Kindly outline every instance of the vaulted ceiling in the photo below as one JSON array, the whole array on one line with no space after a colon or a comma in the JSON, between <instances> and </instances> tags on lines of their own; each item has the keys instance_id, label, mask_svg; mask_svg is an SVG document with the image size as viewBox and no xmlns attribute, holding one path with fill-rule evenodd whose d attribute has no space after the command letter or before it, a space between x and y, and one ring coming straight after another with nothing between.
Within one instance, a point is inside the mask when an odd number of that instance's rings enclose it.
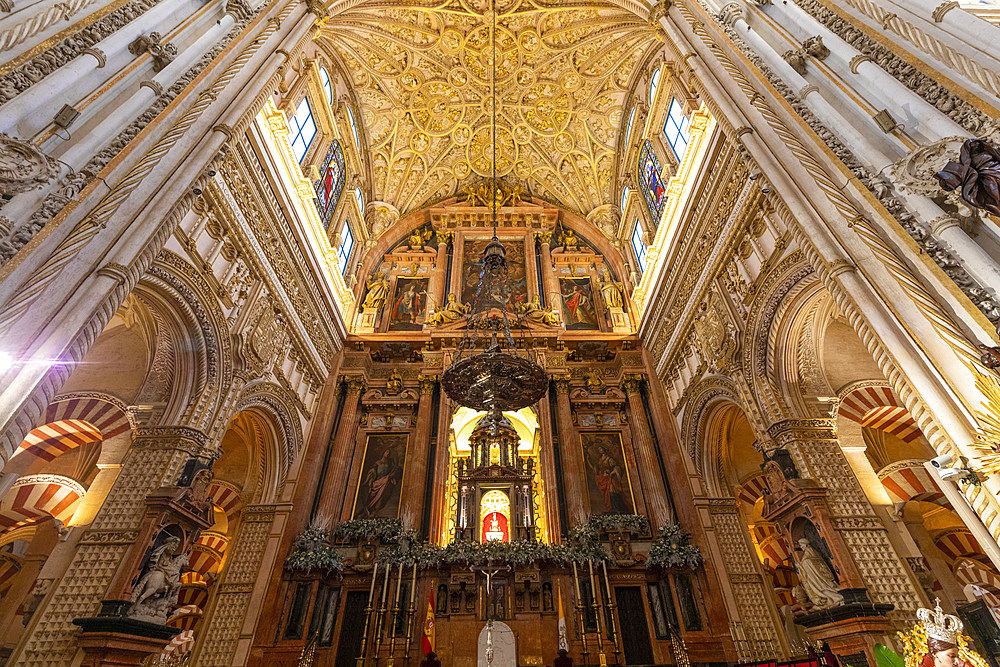
<instances>
[{"instance_id":1,"label":"vaulted ceiling","mask_svg":"<svg viewBox=\"0 0 1000 667\"><path fill-rule=\"evenodd\" d=\"M457 193L463 184L491 176L492 166L490 77L493 69L490 0L446 0L434 3L365 2L335 13L318 39L343 66L357 94L369 144L373 199L391 203L403 214ZM615 200L612 183L615 155L633 71L659 45L648 22L608 2L544 2L537 0L496 0L497 164L497 176L527 184L532 193L581 214Z\"/></svg>"}]
</instances>

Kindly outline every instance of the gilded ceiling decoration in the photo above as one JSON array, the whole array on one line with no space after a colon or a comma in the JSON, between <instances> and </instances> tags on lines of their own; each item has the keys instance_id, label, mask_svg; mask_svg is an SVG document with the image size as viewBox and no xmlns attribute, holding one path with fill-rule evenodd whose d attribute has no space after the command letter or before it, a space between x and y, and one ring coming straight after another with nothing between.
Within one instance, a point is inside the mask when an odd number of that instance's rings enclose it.
<instances>
[{"instance_id":1,"label":"gilded ceiling decoration","mask_svg":"<svg viewBox=\"0 0 1000 667\"><path fill-rule=\"evenodd\" d=\"M493 63L490 35L492 20L488 0L449 0L432 5L366 3L336 15L324 26L320 41L333 49L353 79L371 146L374 199L393 203L402 214L459 192L461 184L490 176L492 165L490 81ZM533 194L584 215L594 208L613 201L612 180L616 147L630 76L647 48L656 48L653 31L646 21L610 3L584 2L548 5L536 0L497 0L497 175L527 184Z\"/></svg>"}]
</instances>

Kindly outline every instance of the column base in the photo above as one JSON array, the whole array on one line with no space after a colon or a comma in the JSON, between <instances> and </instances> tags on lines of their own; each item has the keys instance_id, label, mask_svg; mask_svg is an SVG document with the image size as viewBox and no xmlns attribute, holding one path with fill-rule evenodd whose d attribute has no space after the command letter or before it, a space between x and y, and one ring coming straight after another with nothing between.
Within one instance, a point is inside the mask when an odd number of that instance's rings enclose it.
<instances>
[{"instance_id":1,"label":"column base","mask_svg":"<svg viewBox=\"0 0 1000 667\"><path fill-rule=\"evenodd\" d=\"M133 619L112 613L100 616L74 619L73 624L81 627L82 631L77 637L77 644L85 651L81 667L134 667L142 664L148 656L161 653L170 641L180 630L167 626ZM118 610L125 608L122 601L104 601L102 614L113 609Z\"/></svg>"}]
</instances>

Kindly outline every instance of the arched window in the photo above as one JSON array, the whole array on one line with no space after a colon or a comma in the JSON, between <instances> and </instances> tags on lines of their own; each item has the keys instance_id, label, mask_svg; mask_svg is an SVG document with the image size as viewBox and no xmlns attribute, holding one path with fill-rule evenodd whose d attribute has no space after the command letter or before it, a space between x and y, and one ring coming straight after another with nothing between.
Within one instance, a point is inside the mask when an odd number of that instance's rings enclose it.
<instances>
[{"instance_id":1,"label":"arched window","mask_svg":"<svg viewBox=\"0 0 1000 667\"><path fill-rule=\"evenodd\" d=\"M345 183L345 165L343 152L339 141L334 139L331 143L320 169L321 178L314 185L316 196L316 204L324 229L328 230L343 191Z\"/></svg>"},{"instance_id":2,"label":"arched window","mask_svg":"<svg viewBox=\"0 0 1000 667\"><path fill-rule=\"evenodd\" d=\"M339 260L341 271L346 272L348 266L348 262L354 243L353 235L350 229L349 222L345 220L340 233L340 243L337 249L337 253Z\"/></svg>"},{"instance_id":3,"label":"arched window","mask_svg":"<svg viewBox=\"0 0 1000 667\"><path fill-rule=\"evenodd\" d=\"M646 259L647 249L642 237L643 232L637 218L633 226L633 231L631 237L632 246L635 253L640 274L644 273L646 266Z\"/></svg>"},{"instance_id":4,"label":"arched window","mask_svg":"<svg viewBox=\"0 0 1000 667\"><path fill-rule=\"evenodd\" d=\"M325 67L320 67L320 78L322 85L327 97L328 103L332 104L333 100L333 94L332 83L328 73Z\"/></svg>"},{"instance_id":5,"label":"arched window","mask_svg":"<svg viewBox=\"0 0 1000 667\"><path fill-rule=\"evenodd\" d=\"M633 125L635 111L634 105L629 115L628 122L627 120L626 130L624 138L624 143L627 149L627 146Z\"/></svg>"},{"instance_id":6,"label":"arched window","mask_svg":"<svg viewBox=\"0 0 1000 667\"><path fill-rule=\"evenodd\" d=\"M662 170L649 140L646 140L643 144L637 168L639 185L647 205L648 210L654 226L658 225L667 198L666 187L662 180Z\"/></svg>"},{"instance_id":7,"label":"arched window","mask_svg":"<svg viewBox=\"0 0 1000 667\"><path fill-rule=\"evenodd\" d=\"M661 71L658 67L653 73L650 80L648 95L648 104L652 106L659 83L661 75Z\"/></svg>"},{"instance_id":8,"label":"arched window","mask_svg":"<svg viewBox=\"0 0 1000 667\"><path fill-rule=\"evenodd\" d=\"M363 193L360 187L355 187L355 197L359 208L363 215L365 202Z\"/></svg>"},{"instance_id":9,"label":"arched window","mask_svg":"<svg viewBox=\"0 0 1000 667\"><path fill-rule=\"evenodd\" d=\"M673 98L670 105L667 118L663 127L663 132L667 141L678 160L682 160L686 152L689 140L689 120L687 116L683 114L683 110L681 105L676 98Z\"/></svg>"},{"instance_id":10,"label":"arched window","mask_svg":"<svg viewBox=\"0 0 1000 667\"><path fill-rule=\"evenodd\" d=\"M350 106L347 106L347 110L352 131L355 143L357 149L360 150L360 139L358 130L353 112Z\"/></svg>"},{"instance_id":11,"label":"arched window","mask_svg":"<svg viewBox=\"0 0 1000 667\"><path fill-rule=\"evenodd\" d=\"M624 213L628 197L630 193L630 187L627 185L623 187L620 203L620 208L622 213Z\"/></svg>"},{"instance_id":12,"label":"arched window","mask_svg":"<svg viewBox=\"0 0 1000 667\"><path fill-rule=\"evenodd\" d=\"M317 132L316 126L307 97L303 97L297 108L295 113L291 120L290 132L291 138L291 146L296 160L301 163L306 154L311 143Z\"/></svg>"}]
</instances>

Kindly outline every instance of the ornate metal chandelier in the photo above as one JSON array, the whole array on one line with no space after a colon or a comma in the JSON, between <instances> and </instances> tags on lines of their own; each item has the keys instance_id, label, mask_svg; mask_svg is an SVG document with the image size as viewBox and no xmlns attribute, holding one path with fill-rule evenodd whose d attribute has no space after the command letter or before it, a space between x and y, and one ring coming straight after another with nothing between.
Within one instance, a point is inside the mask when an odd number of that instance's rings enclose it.
<instances>
[{"instance_id":1,"label":"ornate metal chandelier","mask_svg":"<svg viewBox=\"0 0 1000 667\"><path fill-rule=\"evenodd\" d=\"M509 293L509 273L504 246L497 237L497 218L496 175L497 153L496 135L497 119L496 90L496 10L491 6L492 75L491 80L492 110L492 188L495 194L491 198L493 235L484 252L480 277L465 332L452 363L442 374L441 382L446 394L461 405L491 413L491 423L498 423L501 411L517 410L537 402L546 392L547 380L544 370L535 362L519 355L511 333L508 313ZM485 350L474 354L481 342L485 342Z\"/></svg>"}]
</instances>

